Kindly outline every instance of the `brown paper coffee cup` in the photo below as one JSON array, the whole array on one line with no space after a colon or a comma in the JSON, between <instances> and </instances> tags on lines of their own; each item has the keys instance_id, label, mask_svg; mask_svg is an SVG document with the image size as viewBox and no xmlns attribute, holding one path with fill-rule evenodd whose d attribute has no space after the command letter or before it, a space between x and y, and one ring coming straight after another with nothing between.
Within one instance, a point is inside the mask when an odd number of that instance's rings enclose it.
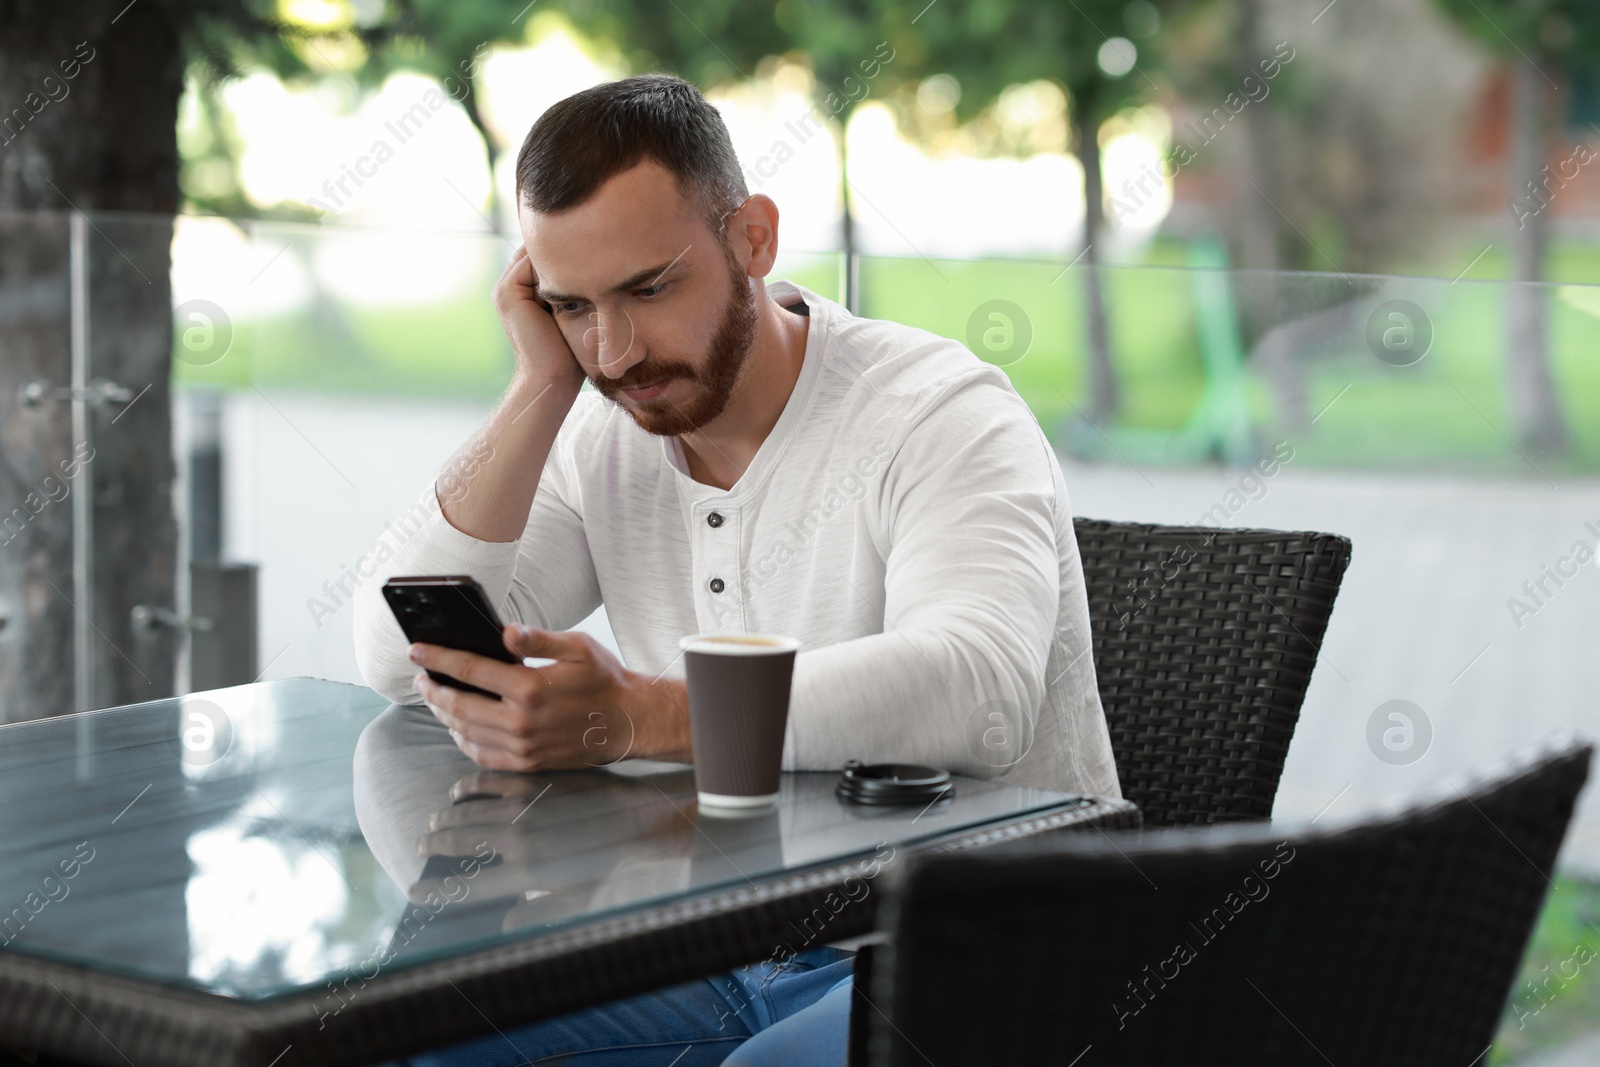
<instances>
[{"instance_id":1,"label":"brown paper coffee cup","mask_svg":"<svg viewBox=\"0 0 1600 1067\"><path fill-rule=\"evenodd\" d=\"M768 805L777 800L794 662L801 643L795 638L764 634L702 634L681 638L680 645L685 654L692 744L697 791L702 808L750 808Z\"/></svg>"}]
</instances>

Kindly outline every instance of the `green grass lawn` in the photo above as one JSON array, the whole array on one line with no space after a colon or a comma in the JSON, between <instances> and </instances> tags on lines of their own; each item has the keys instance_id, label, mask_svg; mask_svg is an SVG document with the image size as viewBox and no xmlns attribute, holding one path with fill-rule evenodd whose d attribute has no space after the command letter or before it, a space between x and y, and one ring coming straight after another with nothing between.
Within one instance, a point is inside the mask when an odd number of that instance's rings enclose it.
<instances>
[{"instance_id":1,"label":"green grass lawn","mask_svg":"<svg viewBox=\"0 0 1600 1067\"><path fill-rule=\"evenodd\" d=\"M1537 925L1488 1061L1492 1067L1514 1064L1543 1049L1555 1048L1600 1029L1600 885L1558 877Z\"/></svg>"},{"instance_id":2,"label":"green grass lawn","mask_svg":"<svg viewBox=\"0 0 1600 1067\"><path fill-rule=\"evenodd\" d=\"M1445 278L1391 281L1380 296L1402 296L1422 307L1436 331L1429 355L1411 368L1379 363L1359 336L1346 337L1303 365L1307 412L1321 413L1311 427L1286 422L1279 399L1254 367L1249 372L1249 401L1261 440L1292 440L1298 464L1378 469L1443 468L1539 477L1513 444L1504 384L1504 287L1485 280L1504 274L1504 254L1493 246L1458 283ZM513 362L487 296L497 274L498 245L486 244L480 281L439 302L383 307L337 302L326 296L292 313L238 323L232 350L212 367L176 366L178 383L375 395L493 398L504 386ZM989 301L1004 300L1019 309L1032 343L997 359L1052 438L1086 395L1084 272L1061 263L1001 259L966 261L879 258L862 263L863 314L903 322L963 341ZM1103 269L1114 364L1122 400L1117 426L1171 432L1184 425L1205 387L1197 328L1197 304L1183 246L1156 241L1137 265ZM1575 444L1569 457L1537 460L1539 470L1550 474L1600 471L1600 289L1550 289L1552 370ZM1275 276L1265 306L1276 321L1352 299L1378 300L1373 282L1330 274ZM829 297L839 296L839 270L834 256L796 256L782 263L780 273ZM1600 280L1600 248L1559 246L1552 256L1552 277ZM1258 280L1235 275L1238 300Z\"/></svg>"}]
</instances>

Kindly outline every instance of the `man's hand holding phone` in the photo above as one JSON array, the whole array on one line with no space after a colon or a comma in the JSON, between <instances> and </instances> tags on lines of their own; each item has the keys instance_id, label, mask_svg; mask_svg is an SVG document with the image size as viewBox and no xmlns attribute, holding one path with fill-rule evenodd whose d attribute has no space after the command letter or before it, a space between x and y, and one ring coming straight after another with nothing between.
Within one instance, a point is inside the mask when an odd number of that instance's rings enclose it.
<instances>
[{"instance_id":1,"label":"man's hand holding phone","mask_svg":"<svg viewBox=\"0 0 1600 1067\"><path fill-rule=\"evenodd\" d=\"M686 688L681 680L647 677L624 668L608 650L586 634L503 624L483 589L470 575L392 576L381 589L409 645L408 658L425 669L412 683L467 756L488 769L524 772L602 766L630 756L685 762L690 758ZM525 664L530 657L554 661L537 667Z\"/></svg>"},{"instance_id":2,"label":"man's hand holding phone","mask_svg":"<svg viewBox=\"0 0 1600 1067\"><path fill-rule=\"evenodd\" d=\"M522 772L590 768L633 757L689 762L690 758L686 691L681 680L651 678L624 668L606 648L586 634L509 625L504 628L505 647L519 658L547 657L555 662L539 667L504 663L481 655L432 644L412 644L408 653L413 662L499 696L499 700L435 682L423 671L413 682L436 717L445 725L464 754L486 769Z\"/></svg>"}]
</instances>

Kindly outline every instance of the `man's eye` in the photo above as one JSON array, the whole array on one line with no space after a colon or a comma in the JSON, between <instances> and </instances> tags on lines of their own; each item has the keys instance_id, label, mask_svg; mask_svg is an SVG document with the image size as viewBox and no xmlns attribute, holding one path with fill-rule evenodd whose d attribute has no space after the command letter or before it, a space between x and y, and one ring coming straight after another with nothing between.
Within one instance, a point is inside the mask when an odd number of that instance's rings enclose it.
<instances>
[{"instance_id":1,"label":"man's eye","mask_svg":"<svg viewBox=\"0 0 1600 1067\"><path fill-rule=\"evenodd\" d=\"M582 304L578 301L566 301L564 302L559 302L553 305L554 309L559 313L564 314L574 314Z\"/></svg>"},{"instance_id":2,"label":"man's eye","mask_svg":"<svg viewBox=\"0 0 1600 1067\"><path fill-rule=\"evenodd\" d=\"M634 290L635 295L644 298L649 298L657 295L665 288L664 284L639 288Z\"/></svg>"}]
</instances>

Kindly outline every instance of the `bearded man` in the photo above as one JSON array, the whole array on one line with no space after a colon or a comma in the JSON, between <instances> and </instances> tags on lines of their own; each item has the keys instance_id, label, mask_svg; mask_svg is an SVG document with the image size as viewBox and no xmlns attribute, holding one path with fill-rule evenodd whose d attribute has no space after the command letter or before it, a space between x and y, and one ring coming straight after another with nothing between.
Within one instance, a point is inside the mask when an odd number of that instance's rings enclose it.
<instances>
[{"instance_id":1,"label":"bearded man","mask_svg":"<svg viewBox=\"0 0 1600 1067\"><path fill-rule=\"evenodd\" d=\"M507 621L505 644L518 657L554 660L538 668L406 641L371 580L357 594L357 658L369 686L399 703L424 701L466 755L484 768L518 773L594 766L591 713L626 713L632 757L689 762L692 748L678 639L692 633L774 633L799 639L784 755L785 770L839 769L848 758L928 764L1012 783L1114 797L1121 795L1094 676L1085 592L1065 484L1051 446L1004 373L953 341L916 328L866 318L789 281L764 282L778 257L779 211L771 197L749 194L722 118L691 84L652 74L592 87L552 106L531 129L516 163L522 241L493 294L516 358L512 381L498 408L419 503L426 517L409 535L387 534L385 574L472 574ZM852 954L823 946L774 967L764 963L412 1059L415 1065L512 1064L556 1058L567 1064L843 1063ZM603 603L624 662L573 627ZM427 667L498 695L499 700L430 681Z\"/></svg>"}]
</instances>

